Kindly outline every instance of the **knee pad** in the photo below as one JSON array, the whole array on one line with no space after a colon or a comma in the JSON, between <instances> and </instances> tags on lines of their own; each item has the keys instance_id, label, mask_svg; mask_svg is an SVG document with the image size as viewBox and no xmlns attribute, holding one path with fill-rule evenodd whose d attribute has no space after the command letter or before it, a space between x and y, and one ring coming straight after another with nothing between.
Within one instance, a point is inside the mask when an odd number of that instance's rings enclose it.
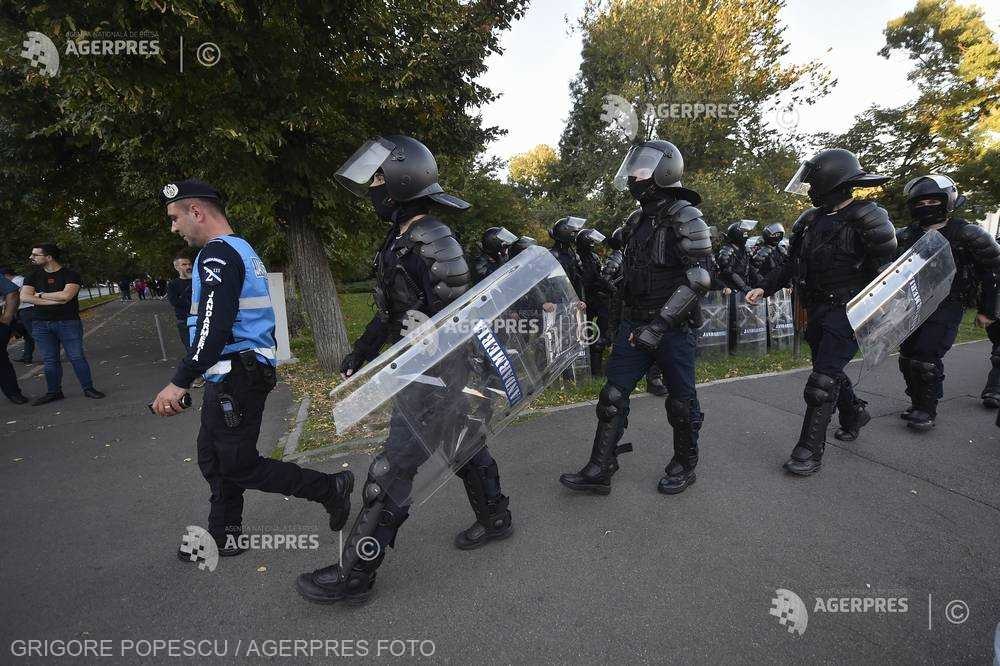
<instances>
[{"instance_id":1,"label":"knee pad","mask_svg":"<svg viewBox=\"0 0 1000 666\"><path fill-rule=\"evenodd\" d=\"M600 393L596 410L599 420L608 421L620 415L624 417L628 403L628 398L623 390L614 384L609 382L605 384Z\"/></svg>"},{"instance_id":2,"label":"knee pad","mask_svg":"<svg viewBox=\"0 0 1000 666\"><path fill-rule=\"evenodd\" d=\"M990 360L993 368L1000 369L1000 354L991 354Z\"/></svg>"},{"instance_id":3,"label":"knee pad","mask_svg":"<svg viewBox=\"0 0 1000 666\"><path fill-rule=\"evenodd\" d=\"M692 405L690 400L670 397L665 402L669 424L674 427L684 427L692 424Z\"/></svg>"},{"instance_id":4,"label":"knee pad","mask_svg":"<svg viewBox=\"0 0 1000 666\"><path fill-rule=\"evenodd\" d=\"M939 379L941 373L936 363L923 361L911 360L911 366L916 375L922 382L930 383Z\"/></svg>"},{"instance_id":5,"label":"knee pad","mask_svg":"<svg viewBox=\"0 0 1000 666\"><path fill-rule=\"evenodd\" d=\"M835 390L839 382L828 375L814 371L810 375L807 381L803 394L805 402L811 406L818 406L828 402L832 402L835 397Z\"/></svg>"}]
</instances>

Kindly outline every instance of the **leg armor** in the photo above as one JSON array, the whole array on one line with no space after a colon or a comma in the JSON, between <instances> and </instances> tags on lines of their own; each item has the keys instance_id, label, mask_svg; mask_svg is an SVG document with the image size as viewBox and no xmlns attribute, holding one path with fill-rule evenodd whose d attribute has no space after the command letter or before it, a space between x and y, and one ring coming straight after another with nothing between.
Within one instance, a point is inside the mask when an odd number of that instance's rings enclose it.
<instances>
[{"instance_id":1,"label":"leg armor","mask_svg":"<svg viewBox=\"0 0 1000 666\"><path fill-rule=\"evenodd\" d=\"M297 582L298 592L308 600L319 603L334 603L340 601L359 603L368 599L375 580L376 571L384 559L386 547L394 546L396 533L408 516L408 507L398 505L389 492L390 488L399 490L411 481L399 477L383 453L372 461L363 491L363 506L354 523L349 535L345 540L340 562L299 576Z\"/></svg>"},{"instance_id":2,"label":"leg armor","mask_svg":"<svg viewBox=\"0 0 1000 666\"><path fill-rule=\"evenodd\" d=\"M507 538L513 531L508 497L501 493L499 473L497 463L487 454L481 453L464 465L458 473L464 484L468 498L477 519L476 523L456 536L455 543L458 548L465 550L481 547L491 540ZM480 457L488 459L488 463L482 464Z\"/></svg>"},{"instance_id":3,"label":"leg armor","mask_svg":"<svg viewBox=\"0 0 1000 666\"><path fill-rule=\"evenodd\" d=\"M694 471L698 461L697 434L704 419L704 414L696 409L692 400L668 398L666 404L668 420L673 430L674 455L665 469L665 475L658 484L658 491L665 494L676 494L684 490L695 482L696 478Z\"/></svg>"},{"instance_id":4,"label":"leg armor","mask_svg":"<svg viewBox=\"0 0 1000 666\"><path fill-rule=\"evenodd\" d=\"M840 386L836 379L827 375L813 371L809 376L803 394L807 407L803 422L799 440L784 468L788 472L804 476L812 474L819 470L825 446L825 438L826 430L836 405Z\"/></svg>"},{"instance_id":5,"label":"leg armor","mask_svg":"<svg viewBox=\"0 0 1000 666\"><path fill-rule=\"evenodd\" d=\"M605 384L600 394L597 409L598 423L590 460L578 474L564 474L559 478L562 484L572 489L606 495L611 491L610 481L612 476L618 469L617 456L622 453L632 451L631 443L617 445L627 426L628 399L623 390L610 382Z\"/></svg>"},{"instance_id":6,"label":"leg armor","mask_svg":"<svg viewBox=\"0 0 1000 666\"><path fill-rule=\"evenodd\" d=\"M1000 355L995 353L990 356L991 366L986 385L982 393L981 398L984 405L991 408L995 408L1000 407Z\"/></svg>"},{"instance_id":7,"label":"leg armor","mask_svg":"<svg viewBox=\"0 0 1000 666\"><path fill-rule=\"evenodd\" d=\"M907 424L910 428L921 431L925 431L935 427L936 409L943 382L943 375L939 363L911 360L911 366L913 374L914 392L912 396L914 407Z\"/></svg>"}]
</instances>

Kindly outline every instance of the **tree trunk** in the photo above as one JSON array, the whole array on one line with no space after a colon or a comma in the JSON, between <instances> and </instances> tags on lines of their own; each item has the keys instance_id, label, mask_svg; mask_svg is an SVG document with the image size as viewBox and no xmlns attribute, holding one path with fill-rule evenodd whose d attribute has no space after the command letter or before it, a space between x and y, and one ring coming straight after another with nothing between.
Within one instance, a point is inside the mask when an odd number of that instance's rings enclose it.
<instances>
[{"instance_id":1,"label":"tree trunk","mask_svg":"<svg viewBox=\"0 0 1000 666\"><path fill-rule=\"evenodd\" d=\"M286 234L294 278L299 290L299 295L312 331L319 365L325 370L338 373L341 359L351 350L334 281L320 234L306 215L289 215L286 219Z\"/></svg>"}]
</instances>

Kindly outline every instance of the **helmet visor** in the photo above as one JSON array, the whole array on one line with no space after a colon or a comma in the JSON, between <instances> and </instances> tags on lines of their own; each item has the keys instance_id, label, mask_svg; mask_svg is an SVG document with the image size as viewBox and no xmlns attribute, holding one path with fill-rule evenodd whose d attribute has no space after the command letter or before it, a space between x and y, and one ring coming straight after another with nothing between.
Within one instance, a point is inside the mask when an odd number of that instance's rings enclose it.
<instances>
[{"instance_id":1,"label":"helmet visor","mask_svg":"<svg viewBox=\"0 0 1000 666\"><path fill-rule=\"evenodd\" d=\"M647 146L635 146L627 154L614 178L614 187L620 191L626 191L628 184L628 179L633 178L638 181L646 180L652 177L656 167L664 156L661 151Z\"/></svg>"},{"instance_id":2,"label":"helmet visor","mask_svg":"<svg viewBox=\"0 0 1000 666\"><path fill-rule=\"evenodd\" d=\"M376 172L395 148L395 144L381 137L377 137L367 141L346 161L341 166L334 175L337 182L359 197L367 196L368 188Z\"/></svg>"},{"instance_id":3,"label":"helmet visor","mask_svg":"<svg viewBox=\"0 0 1000 666\"><path fill-rule=\"evenodd\" d=\"M811 185L806 181L812 173L814 169L813 163L807 160L802 163L799 168L784 189L785 192L803 196L807 196Z\"/></svg>"},{"instance_id":4,"label":"helmet visor","mask_svg":"<svg viewBox=\"0 0 1000 666\"><path fill-rule=\"evenodd\" d=\"M581 241L585 242L591 245L596 245L604 242L605 237L602 233L595 229L585 229L580 231L577 238Z\"/></svg>"},{"instance_id":5,"label":"helmet visor","mask_svg":"<svg viewBox=\"0 0 1000 666\"><path fill-rule=\"evenodd\" d=\"M927 175L914 178L907 182L903 189L904 195L909 196L918 183L925 180L932 180L941 190L946 190L950 187L957 187L954 181L947 176L939 175Z\"/></svg>"},{"instance_id":6,"label":"helmet visor","mask_svg":"<svg viewBox=\"0 0 1000 666\"><path fill-rule=\"evenodd\" d=\"M517 241L518 237L505 228L500 228L498 232L496 232L495 237L498 244L501 245L507 246L511 245Z\"/></svg>"}]
</instances>

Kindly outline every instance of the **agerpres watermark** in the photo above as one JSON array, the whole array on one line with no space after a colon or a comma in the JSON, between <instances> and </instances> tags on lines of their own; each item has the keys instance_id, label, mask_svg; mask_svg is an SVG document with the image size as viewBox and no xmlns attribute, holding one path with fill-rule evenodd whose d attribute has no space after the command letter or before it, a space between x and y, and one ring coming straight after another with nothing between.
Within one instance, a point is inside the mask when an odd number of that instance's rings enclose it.
<instances>
[{"instance_id":1,"label":"agerpres watermark","mask_svg":"<svg viewBox=\"0 0 1000 666\"><path fill-rule=\"evenodd\" d=\"M906 614L909 610L909 592L905 590L868 590L860 592L853 590L821 590L813 598L811 609L812 614ZM777 618L779 622L790 634L803 635L808 627L810 610L803 599L790 589L777 588L772 599L769 614Z\"/></svg>"}]
</instances>

